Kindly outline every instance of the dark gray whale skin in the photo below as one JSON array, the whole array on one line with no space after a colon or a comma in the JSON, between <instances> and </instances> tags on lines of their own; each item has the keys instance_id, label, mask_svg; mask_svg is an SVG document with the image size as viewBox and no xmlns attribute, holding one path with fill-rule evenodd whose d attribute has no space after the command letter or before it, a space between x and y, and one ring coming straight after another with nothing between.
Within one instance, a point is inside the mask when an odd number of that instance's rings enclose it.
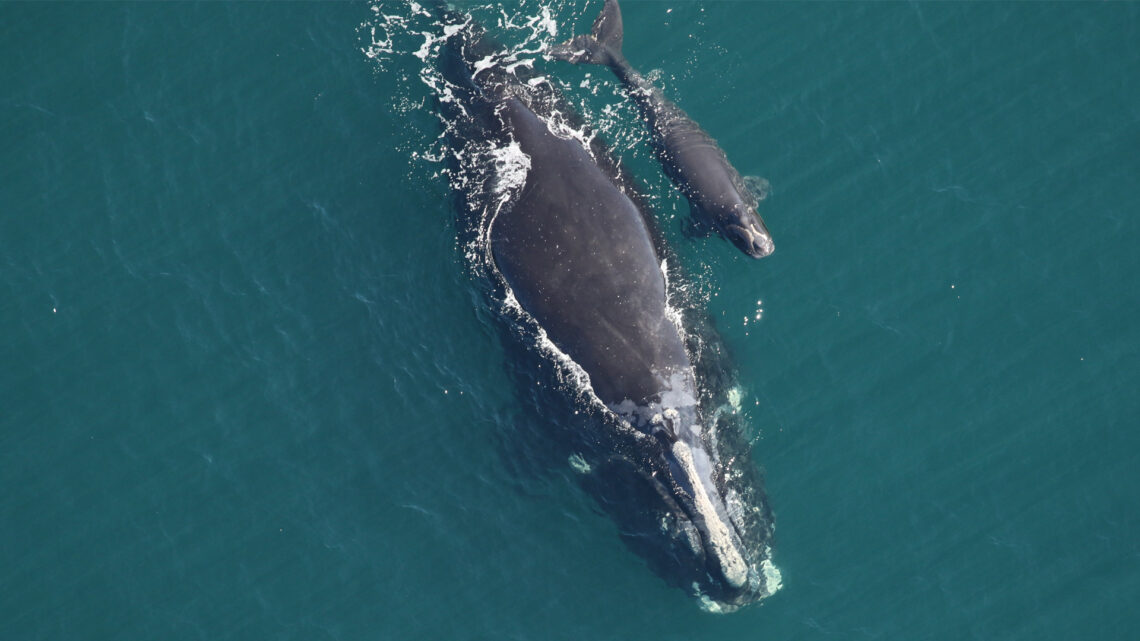
<instances>
[{"instance_id":1,"label":"dark gray whale skin","mask_svg":"<svg viewBox=\"0 0 1140 641\"><path fill-rule=\"evenodd\" d=\"M640 435L636 446L619 456L652 488L674 518L674 538L685 542L679 553L688 555L695 574L686 580L728 610L767 596L779 586L769 585L766 543L745 536L741 518L728 507L717 451L706 445L695 373L679 331L667 316L665 278L646 218L636 203L619 188L613 165L587 150L578 139L558 137L539 113L557 103L555 98L520 80L503 60L494 63L495 48L479 26L449 13L445 21L465 26L449 36L441 65L462 108L451 114L462 121L452 131L466 142L516 145L529 161L524 182L512 199L496 207L487 232L493 264L521 306L546 333L549 339L587 373L594 393L618 420Z\"/></svg>"},{"instance_id":2,"label":"dark gray whale skin","mask_svg":"<svg viewBox=\"0 0 1140 641\"><path fill-rule=\"evenodd\" d=\"M689 372L690 364L678 331L666 317L664 280L649 232L638 209L599 168L578 140L559 138L516 97L505 100L500 115L531 164L524 189L509 211L500 213L491 226L492 253L496 265L524 309L545 329L552 340L589 374L594 391L607 405L629 400L640 406L657 397L667 382L661 377L674 372Z\"/></svg>"},{"instance_id":3,"label":"dark gray whale skin","mask_svg":"<svg viewBox=\"0 0 1140 641\"><path fill-rule=\"evenodd\" d=\"M649 128L654 149L665 173L687 198L694 218L712 226L746 254L755 258L762 258L772 253L774 245L770 234L756 210L757 198L747 187L739 173L730 163L716 141L682 110L664 96L663 92L634 69L622 54L623 25L618 0L606 0L604 8L595 21L591 35L578 35L568 42L552 49L550 55L555 59L608 66L622 82L637 105Z\"/></svg>"}]
</instances>

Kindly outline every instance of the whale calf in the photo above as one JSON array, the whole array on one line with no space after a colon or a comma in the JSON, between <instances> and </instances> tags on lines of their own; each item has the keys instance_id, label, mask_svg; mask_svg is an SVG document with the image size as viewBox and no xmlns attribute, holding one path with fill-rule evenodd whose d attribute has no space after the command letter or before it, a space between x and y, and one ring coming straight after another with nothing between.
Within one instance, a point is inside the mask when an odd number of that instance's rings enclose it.
<instances>
[{"instance_id":1,"label":"whale calf","mask_svg":"<svg viewBox=\"0 0 1140 641\"><path fill-rule=\"evenodd\" d=\"M551 124L549 87L539 91L532 75L527 83L516 74L530 68L505 58L479 24L451 12L444 14L446 40L440 63L447 86L439 88L451 103L447 116L455 146L492 151L491 157L513 156L511 163L475 162L473 166L496 174L487 183L496 187L489 196L467 193L468 204L487 209L485 237L493 267L519 305L557 348L588 374L591 391L605 408L605 423L626 443L602 462L607 474L616 466L625 471L612 477L643 484L662 515L660 533L670 538L673 567L687 574L680 581L727 611L765 597L779 588L779 574L768 559L771 522L750 529L740 495L727 488L725 469L707 427L695 373L680 332L667 315L665 274L643 211L619 186L612 165L597 158L577 137L556 134ZM453 183L457 190L470 192L477 182L466 178ZM513 192L497 189L511 182Z\"/></svg>"},{"instance_id":2,"label":"whale calf","mask_svg":"<svg viewBox=\"0 0 1140 641\"><path fill-rule=\"evenodd\" d=\"M622 53L623 27L618 0L607 0L594 23L591 34L578 36L550 51L551 57L577 64L586 63L608 66L622 82L637 105L650 130L653 147L666 174L687 198L694 218L713 227L747 255L758 259L773 253L774 246L770 233L756 210L759 198L731 164L717 142L682 110L664 96L662 92L633 68Z\"/></svg>"}]
</instances>

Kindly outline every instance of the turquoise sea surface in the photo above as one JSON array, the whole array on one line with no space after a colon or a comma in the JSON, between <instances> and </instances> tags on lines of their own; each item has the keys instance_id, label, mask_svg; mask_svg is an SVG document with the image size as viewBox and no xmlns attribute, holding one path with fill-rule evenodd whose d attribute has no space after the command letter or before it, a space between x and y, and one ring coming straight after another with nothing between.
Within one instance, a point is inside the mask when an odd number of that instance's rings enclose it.
<instances>
[{"instance_id":1,"label":"turquoise sea surface","mask_svg":"<svg viewBox=\"0 0 1140 641\"><path fill-rule=\"evenodd\" d=\"M777 244L774 255L755 262L722 240L687 233L688 207L652 158L638 113L607 71L544 60L539 51L589 27L600 1L464 5L561 88L640 180L693 291L698 292L733 358L744 420L777 522L773 555L784 587L760 605L717 616L655 574L626 544L565 459L543 455L543 428L568 420L526 388L544 380L518 359L466 258L442 157L430 13L415 3L0 3L0 639L327 639L618 640L635 639L1134 640L1140 632L1140 3L948 3L626 2L624 53L716 138L742 173L768 178L773 192L760 208Z\"/></svg>"}]
</instances>

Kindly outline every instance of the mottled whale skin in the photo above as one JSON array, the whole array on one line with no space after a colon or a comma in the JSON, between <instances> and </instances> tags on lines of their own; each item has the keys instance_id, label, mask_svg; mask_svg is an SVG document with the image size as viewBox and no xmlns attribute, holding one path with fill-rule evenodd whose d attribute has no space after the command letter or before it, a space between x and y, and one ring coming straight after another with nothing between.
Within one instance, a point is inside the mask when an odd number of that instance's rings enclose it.
<instances>
[{"instance_id":1,"label":"mottled whale skin","mask_svg":"<svg viewBox=\"0 0 1140 641\"><path fill-rule=\"evenodd\" d=\"M622 82L637 105L649 128L654 149L665 173L687 198L694 218L713 227L746 254L757 259L772 254L774 246L770 233L756 211L758 200L713 138L682 110L664 96L663 92L634 69L622 54L623 24L618 0L606 0L604 8L595 20L591 35L578 35L568 42L552 49L550 55L556 59L608 66Z\"/></svg>"},{"instance_id":2,"label":"mottled whale skin","mask_svg":"<svg viewBox=\"0 0 1140 641\"><path fill-rule=\"evenodd\" d=\"M494 61L495 48L480 26L467 20L461 29L450 31L441 65L463 107L454 117L465 119L453 131L471 141L517 146L529 164L523 184L511 201L496 208L487 235L494 266L521 306L546 333L549 339L587 373L594 393L615 417L615 425L628 425L638 435L635 456L625 452L621 459L636 467L637 475L651 482L676 523L674 537L687 543L676 553L689 555L695 575L685 579L727 610L761 599L779 587L772 579L766 546L748 545L715 476L720 461L704 439L695 375L680 332L667 316L665 278L644 214L618 186L616 179L578 139L556 135L539 113L548 102L511 71L519 66Z\"/></svg>"}]
</instances>

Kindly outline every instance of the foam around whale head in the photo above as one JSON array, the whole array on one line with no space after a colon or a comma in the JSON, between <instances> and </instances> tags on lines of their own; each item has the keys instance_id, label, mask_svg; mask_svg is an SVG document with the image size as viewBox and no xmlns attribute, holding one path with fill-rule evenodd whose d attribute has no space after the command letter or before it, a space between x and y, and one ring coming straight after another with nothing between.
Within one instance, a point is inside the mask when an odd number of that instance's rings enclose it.
<instances>
[{"instance_id":1,"label":"foam around whale head","mask_svg":"<svg viewBox=\"0 0 1140 641\"><path fill-rule=\"evenodd\" d=\"M655 495L661 534L671 542L669 555L690 588L711 611L727 612L769 596L780 588L779 571L771 564L768 541L771 529L752 527L746 514L750 509L743 498L725 482L727 464L721 460L708 427L702 423L696 399L688 378L677 373L664 379L670 382L657 399L642 406L628 400L611 408L648 439L641 439L644 458L627 460L639 476L649 483Z\"/></svg>"}]
</instances>

